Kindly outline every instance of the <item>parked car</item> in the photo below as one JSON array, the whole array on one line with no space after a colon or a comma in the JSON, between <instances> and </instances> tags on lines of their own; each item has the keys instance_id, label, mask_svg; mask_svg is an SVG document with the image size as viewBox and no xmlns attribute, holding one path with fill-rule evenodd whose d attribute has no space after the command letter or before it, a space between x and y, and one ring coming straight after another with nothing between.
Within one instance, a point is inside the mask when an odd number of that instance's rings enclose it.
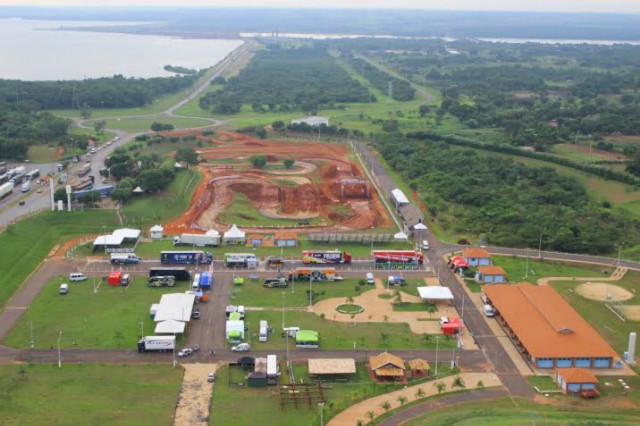
<instances>
[{"instance_id":1,"label":"parked car","mask_svg":"<svg viewBox=\"0 0 640 426\"><path fill-rule=\"evenodd\" d=\"M232 352L248 352L251 348L250 344L248 343L241 343L231 348Z\"/></svg>"},{"instance_id":2,"label":"parked car","mask_svg":"<svg viewBox=\"0 0 640 426\"><path fill-rule=\"evenodd\" d=\"M200 319L201 315L200 310L196 308L192 313L192 318L195 319Z\"/></svg>"},{"instance_id":3,"label":"parked car","mask_svg":"<svg viewBox=\"0 0 640 426\"><path fill-rule=\"evenodd\" d=\"M183 357L187 357L193 354L193 350L190 348L185 348L178 352L177 356L182 358Z\"/></svg>"},{"instance_id":4,"label":"parked car","mask_svg":"<svg viewBox=\"0 0 640 426\"><path fill-rule=\"evenodd\" d=\"M68 284L64 283L60 285L59 290L59 294L62 295L66 295L68 292Z\"/></svg>"},{"instance_id":5,"label":"parked car","mask_svg":"<svg viewBox=\"0 0 640 426\"><path fill-rule=\"evenodd\" d=\"M269 279L265 279L263 286L267 288L283 288L288 286L288 283L286 279L282 278L267 278Z\"/></svg>"},{"instance_id":6,"label":"parked car","mask_svg":"<svg viewBox=\"0 0 640 426\"><path fill-rule=\"evenodd\" d=\"M367 284L374 285L375 283L375 279L373 273L367 273L366 276L366 280Z\"/></svg>"},{"instance_id":7,"label":"parked car","mask_svg":"<svg viewBox=\"0 0 640 426\"><path fill-rule=\"evenodd\" d=\"M216 374L212 372L208 374L207 381L211 383L211 382L215 382L216 378Z\"/></svg>"},{"instance_id":8,"label":"parked car","mask_svg":"<svg viewBox=\"0 0 640 426\"><path fill-rule=\"evenodd\" d=\"M492 306L488 304L484 304L483 307L484 314L488 317L493 317L495 316L495 312Z\"/></svg>"}]
</instances>

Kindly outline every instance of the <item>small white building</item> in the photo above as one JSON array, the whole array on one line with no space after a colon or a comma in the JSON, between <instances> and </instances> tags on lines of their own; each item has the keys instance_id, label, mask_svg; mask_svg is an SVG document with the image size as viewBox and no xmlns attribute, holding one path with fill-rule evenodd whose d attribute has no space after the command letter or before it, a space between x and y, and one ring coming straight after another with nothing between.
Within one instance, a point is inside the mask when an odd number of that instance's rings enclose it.
<instances>
[{"instance_id":1,"label":"small white building","mask_svg":"<svg viewBox=\"0 0 640 426\"><path fill-rule=\"evenodd\" d=\"M391 196L392 200L394 203L396 208L403 205L409 204L409 200L403 192L403 191L397 188L396 188L391 191Z\"/></svg>"},{"instance_id":2,"label":"small white building","mask_svg":"<svg viewBox=\"0 0 640 426\"><path fill-rule=\"evenodd\" d=\"M160 225L156 225L152 227L151 227L149 231L150 232L150 236L152 240L161 240L163 237L163 227Z\"/></svg>"},{"instance_id":3,"label":"small white building","mask_svg":"<svg viewBox=\"0 0 640 426\"><path fill-rule=\"evenodd\" d=\"M223 240L225 244L246 244L246 234L243 230L242 232L234 223L231 228L226 232L224 234Z\"/></svg>"},{"instance_id":4,"label":"small white building","mask_svg":"<svg viewBox=\"0 0 640 426\"><path fill-rule=\"evenodd\" d=\"M314 116L310 116L310 117L298 119L295 119L290 122L293 124L306 124L310 126L319 126L324 125L329 126L329 118L325 117Z\"/></svg>"}]
</instances>

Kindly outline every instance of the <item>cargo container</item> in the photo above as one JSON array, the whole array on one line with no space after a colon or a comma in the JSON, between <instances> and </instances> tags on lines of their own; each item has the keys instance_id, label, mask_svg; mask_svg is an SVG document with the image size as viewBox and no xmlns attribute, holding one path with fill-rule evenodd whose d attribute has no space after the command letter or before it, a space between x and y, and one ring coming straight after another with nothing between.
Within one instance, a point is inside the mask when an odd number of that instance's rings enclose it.
<instances>
[{"instance_id":1,"label":"cargo container","mask_svg":"<svg viewBox=\"0 0 640 426\"><path fill-rule=\"evenodd\" d=\"M175 347L175 336L146 336L139 340L137 346L138 352L149 352L153 351L160 352L166 352L173 351Z\"/></svg>"},{"instance_id":2,"label":"cargo container","mask_svg":"<svg viewBox=\"0 0 640 426\"><path fill-rule=\"evenodd\" d=\"M162 251L161 254L160 260L162 264L211 264L213 260L212 254L206 252L200 251Z\"/></svg>"},{"instance_id":3,"label":"cargo container","mask_svg":"<svg viewBox=\"0 0 640 426\"><path fill-rule=\"evenodd\" d=\"M173 242L173 246L185 245L189 245L198 247L213 246L220 246L220 235L216 236L203 234L182 234L182 235L174 237Z\"/></svg>"}]
</instances>

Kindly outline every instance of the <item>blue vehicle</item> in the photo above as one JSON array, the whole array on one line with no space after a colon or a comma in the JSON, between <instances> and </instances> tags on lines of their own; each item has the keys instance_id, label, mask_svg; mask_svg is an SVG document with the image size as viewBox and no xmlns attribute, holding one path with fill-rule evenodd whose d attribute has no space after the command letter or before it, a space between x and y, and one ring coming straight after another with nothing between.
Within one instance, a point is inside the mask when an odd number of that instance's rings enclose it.
<instances>
[{"instance_id":1,"label":"blue vehicle","mask_svg":"<svg viewBox=\"0 0 640 426\"><path fill-rule=\"evenodd\" d=\"M160 260L162 264L210 264L214 261L211 253L200 251L162 251L161 254Z\"/></svg>"},{"instance_id":2,"label":"blue vehicle","mask_svg":"<svg viewBox=\"0 0 640 426\"><path fill-rule=\"evenodd\" d=\"M201 289L209 289L213 286L214 278L209 272L203 272L200 277L200 280L199 285Z\"/></svg>"}]
</instances>

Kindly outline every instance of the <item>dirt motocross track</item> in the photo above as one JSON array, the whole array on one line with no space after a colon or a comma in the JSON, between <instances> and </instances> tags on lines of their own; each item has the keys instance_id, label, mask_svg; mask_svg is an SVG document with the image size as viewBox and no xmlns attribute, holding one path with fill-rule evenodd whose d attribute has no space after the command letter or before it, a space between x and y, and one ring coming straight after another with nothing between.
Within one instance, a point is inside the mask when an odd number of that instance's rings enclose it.
<instances>
[{"instance_id":1,"label":"dirt motocross track","mask_svg":"<svg viewBox=\"0 0 640 426\"><path fill-rule=\"evenodd\" d=\"M251 207L263 217L281 221L282 225L265 226L256 219L253 225L250 216L242 215L241 228L251 232L272 232L274 228L295 228L299 231L338 230L343 231L387 227L392 223L373 186L361 169L350 157L351 152L345 145L297 139L289 140L272 138L264 140L232 132L218 131L212 137L195 134L206 146L197 149L202 161L198 167L205 177L194 193L188 211L164 227L167 233L193 232L228 228L233 220L222 221L220 217L240 193L249 200ZM259 154L266 155L268 163L264 169L252 168L250 157ZM291 169L286 169L283 165L284 158L291 158L296 161ZM311 220L311 226L298 227L300 220Z\"/></svg>"}]
</instances>

